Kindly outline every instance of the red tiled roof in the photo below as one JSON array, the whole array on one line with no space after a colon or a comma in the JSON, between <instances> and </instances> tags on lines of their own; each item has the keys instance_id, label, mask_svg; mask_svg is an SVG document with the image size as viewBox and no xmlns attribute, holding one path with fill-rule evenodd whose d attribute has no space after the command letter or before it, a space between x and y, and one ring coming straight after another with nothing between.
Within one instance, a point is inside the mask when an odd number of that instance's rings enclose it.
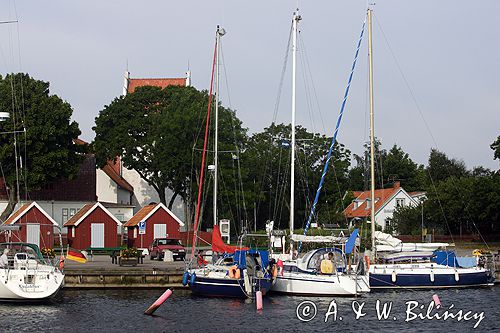
<instances>
[{"instance_id":1,"label":"red tiled roof","mask_svg":"<svg viewBox=\"0 0 500 333\"><path fill-rule=\"evenodd\" d=\"M73 143L77 145L88 145L88 142L85 141L79 138L75 138L77 139L73 139Z\"/></svg>"},{"instance_id":2,"label":"red tiled roof","mask_svg":"<svg viewBox=\"0 0 500 333\"><path fill-rule=\"evenodd\" d=\"M133 186L124 179L115 169L114 162L112 161L108 161L108 162L102 169L114 182L122 188L132 193L134 192L134 190Z\"/></svg>"},{"instance_id":3,"label":"red tiled roof","mask_svg":"<svg viewBox=\"0 0 500 333\"><path fill-rule=\"evenodd\" d=\"M65 223L64 223L63 227L71 226L75 225L80 218L92 208L95 204L91 203L89 203L84 206L74 215Z\"/></svg>"},{"instance_id":4,"label":"red tiled roof","mask_svg":"<svg viewBox=\"0 0 500 333\"><path fill-rule=\"evenodd\" d=\"M32 203L30 202L24 204L6 220L3 224L13 224L17 219L19 217L25 214Z\"/></svg>"},{"instance_id":5,"label":"red tiled roof","mask_svg":"<svg viewBox=\"0 0 500 333\"><path fill-rule=\"evenodd\" d=\"M126 227L131 227L136 226L154 209L155 209L158 204L151 204L146 206L145 206L138 212L127 222L122 226Z\"/></svg>"},{"instance_id":6,"label":"red tiled roof","mask_svg":"<svg viewBox=\"0 0 500 333\"><path fill-rule=\"evenodd\" d=\"M415 196L421 195L425 195L427 193L424 191L415 191L413 192L408 192L408 195L412 197Z\"/></svg>"},{"instance_id":7,"label":"red tiled roof","mask_svg":"<svg viewBox=\"0 0 500 333\"><path fill-rule=\"evenodd\" d=\"M139 79L129 79L129 82L127 92L130 93L134 92L137 87L146 86L153 86L157 87L164 88L171 85L180 86L186 86L186 78L149 78Z\"/></svg>"},{"instance_id":8,"label":"red tiled roof","mask_svg":"<svg viewBox=\"0 0 500 333\"><path fill-rule=\"evenodd\" d=\"M371 215L371 208L366 206L370 204L369 200L371 196L371 191L365 191L360 193L355 199L358 203L358 208L354 209L355 202L353 201L344 211L344 215L349 218L354 217L367 217ZM375 205L375 212L377 212L396 192L400 190L400 187L394 187L396 188L380 189L375 190L375 196L376 200Z\"/></svg>"}]
</instances>

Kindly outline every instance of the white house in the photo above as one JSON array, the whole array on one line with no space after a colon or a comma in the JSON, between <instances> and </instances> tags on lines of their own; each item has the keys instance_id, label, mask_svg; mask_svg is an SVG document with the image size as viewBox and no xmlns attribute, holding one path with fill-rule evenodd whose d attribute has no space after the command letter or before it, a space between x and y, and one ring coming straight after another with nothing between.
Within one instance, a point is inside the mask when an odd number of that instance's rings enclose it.
<instances>
[{"instance_id":1,"label":"white house","mask_svg":"<svg viewBox=\"0 0 500 333\"><path fill-rule=\"evenodd\" d=\"M416 200L401 187L399 182L395 182L392 188L382 189L375 189L375 222L384 230L388 227L388 223L387 219L392 217L397 207L404 206L416 206L420 202ZM371 205L370 201L371 193L370 191L357 191L359 192L354 192L355 198L351 204L344 210L344 214L349 220L370 218L371 214Z\"/></svg>"}]
</instances>

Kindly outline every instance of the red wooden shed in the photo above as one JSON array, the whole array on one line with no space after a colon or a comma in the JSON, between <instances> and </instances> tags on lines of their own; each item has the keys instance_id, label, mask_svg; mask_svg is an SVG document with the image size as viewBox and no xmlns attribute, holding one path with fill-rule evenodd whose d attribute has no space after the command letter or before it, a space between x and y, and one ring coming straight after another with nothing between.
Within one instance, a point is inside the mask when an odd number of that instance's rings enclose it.
<instances>
[{"instance_id":1,"label":"red wooden shed","mask_svg":"<svg viewBox=\"0 0 500 333\"><path fill-rule=\"evenodd\" d=\"M112 248L120 246L118 235L118 229L123 224L100 203L96 202L87 204L83 207L63 225L68 228L68 242L70 246L76 249L99 248Z\"/></svg>"},{"instance_id":2,"label":"red wooden shed","mask_svg":"<svg viewBox=\"0 0 500 333\"><path fill-rule=\"evenodd\" d=\"M31 202L24 204L7 219L2 225L16 225L20 227L20 229L15 231L10 231L11 233L10 241L32 243L37 245L41 248L53 248L54 244L54 233L58 231L58 223L35 202Z\"/></svg>"},{"instance_id":3,"label":"red wooden shed","mask_svg":"<svg viewBox=\"0 0 500 333\"><path fill-rule=\"evenodd\" d=\"M184 226L184 223L163 204L159 203L157 204L151 204L144 207L132 217L129 221L124 224L128 234L128 247L146 248L149 247L155 238L171 238L180 239L180 226ZM141 222L145 222L145 228L140 230L139 226Z\"/></svg>"}]
</instances>

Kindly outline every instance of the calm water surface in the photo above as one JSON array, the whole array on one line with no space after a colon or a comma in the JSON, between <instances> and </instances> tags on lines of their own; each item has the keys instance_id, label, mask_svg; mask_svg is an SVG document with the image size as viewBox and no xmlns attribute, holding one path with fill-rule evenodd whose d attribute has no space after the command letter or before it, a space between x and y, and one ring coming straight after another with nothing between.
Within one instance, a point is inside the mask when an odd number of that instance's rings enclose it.
<instances>
[{"instance_id":1,"label":"calm water surface","mask_svg":"<svg viewBox=\"0 0 500 333\"><path fill-rule=\"evenodd\" d=\"M155 316L143 316L143 311L162 294L162 290L64 290L57 301L47 304L26 305L14 304L0 304L0 332L34 332L173 332L320 332L341 330L346 332L377 331L436 332L467 332L471 331L486 332L500 332L500 285L486 289L468 289L425 291L406 291L374 292L358 299L340 298L317 298L270 295L264 299L264 310L255 311L255 303L237 300L200 298L191 295L185 291L175 290L172 296L156 311ZM422 313L424 316L432 296L437 293L443 307L437 312L442 313L454 305L449 311L456 314L458 310L472 311L470 316L484 312L484 318L474 331L473 327L479 319L462 320L416 319L406 322L407 301L417 301L419 306L411 311L410 317ZM297 316L297 306L307 300L314 302L317 309L315 317L307 322L300 321ZM392 310L387 320L377 320L376 301L383 303L392 302ZM314 307L309 303L304 303L298 314L304 319L310 319L314 312ZM333 314L328 317L328 323L324 321L328 308L335 309L331 303L334 299L337 309L337 317L335 322ZM354 304L357 309L364 303L361 312L367 314L356 320L352 306L353 301L358 301Z\"/></svg>"}]
</instances>

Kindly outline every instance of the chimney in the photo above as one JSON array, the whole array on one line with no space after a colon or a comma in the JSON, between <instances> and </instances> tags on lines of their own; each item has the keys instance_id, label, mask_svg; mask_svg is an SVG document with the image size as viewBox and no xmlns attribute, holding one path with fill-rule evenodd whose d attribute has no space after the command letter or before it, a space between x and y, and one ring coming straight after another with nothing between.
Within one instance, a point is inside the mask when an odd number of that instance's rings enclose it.
<instances>
[{"instance_id":1,"label":"chimney","mask_svg":"<svg viewBox=\"0 0 500 333\"><path fill-rule=\"evenodd\" d=\"M400 188L401 186L400 185L400 181L395 181L393 185L393 188Z\"/></svg>"}]
</instances>

